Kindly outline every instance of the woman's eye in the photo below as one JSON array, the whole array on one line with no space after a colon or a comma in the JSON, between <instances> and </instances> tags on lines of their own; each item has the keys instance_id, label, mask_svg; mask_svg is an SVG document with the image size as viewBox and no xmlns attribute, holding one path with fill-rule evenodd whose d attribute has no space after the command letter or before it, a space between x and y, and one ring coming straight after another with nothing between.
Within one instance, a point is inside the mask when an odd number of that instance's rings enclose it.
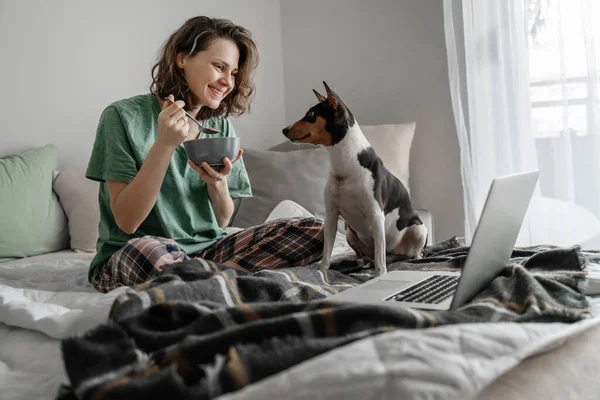
<instances>
[{"instance_id":1,"label":"woman's eye","mask_svg":"<svg viewBox=\"0 0 600 400\"><path fill-rule=\"evenodd\" d=\"M220 71L222 71L224 68L224 66L222 65L215 65L216 68Z\"/></svg>"}]
</instances>

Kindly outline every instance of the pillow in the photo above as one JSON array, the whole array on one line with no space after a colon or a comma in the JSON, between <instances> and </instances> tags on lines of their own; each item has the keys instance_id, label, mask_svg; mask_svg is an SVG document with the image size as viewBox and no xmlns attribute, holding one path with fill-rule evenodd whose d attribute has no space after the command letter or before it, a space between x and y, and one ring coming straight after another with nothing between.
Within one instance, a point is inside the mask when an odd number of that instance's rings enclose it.
<instances>
[{"instance_id":1,"label":"pillow","mask_svg":"<svg viewBox=\"0 0 600 400\"><path fill-rule=\"evenodd\" d=\"M74 250L80 252L95 252L97 240L99 235L98 231L100 216L98 199L99 183L86 178L85 173L86 167L76 169L61 171L55 179L54 184L54 189L67 216L70 241L70 247Z\"/></svg>"},{"instance_id":2,"label":"pillow","mask_svg":"<svg viewBox=\"0 0 600 400\"><path fill-rule=\"evenodd\" d=\"M410 152L416 124L415 122L401 124L394 124L372 125L360 126L363 133L375 151L382 160L388 170L395 176L402 181L410 194L409 179L409 166ZM307 144L295 144L287 140L269 149L273 151L282 152L314 148L318 146Z\"/></svg>"},{"instance_id":3,"label":"pillow","mask_svg":"<svg viewBox=\"0 0 600 400\"><path fill-rule=\"evenodd\" d=\"M387 124L371 126L362 126L361 128L365 136L375 151L382 160L388 170L402 182L410 193L409 178L410 153L416 125L415 122L404 124Z\"/></svg>"},{"instance_id":4,"label":"pillow","mask_svg":"<svg viewBox=\"0 0 600 400\"><path fill-rule=\"evenodd\" d=\"M277 204L284 200L291 200L299 204L317 217L323 219L325 215L325 210L323 194L329 170L329 155L325 148L312 146L314 147L296 151L282 152L248 149L244 150L244 161L252 187L253 197L240 199L240 204L231 225L236 227L245 228L263 223Z\"/></svg>"},{"instance_id":5,"label":"pillow","mask_svg":"<svg viewBox=\"0 0 600 400\"><path fill-rule=\"evenodd\" d=\"M0 158L0 258L18 258L39 255L69 248L68 226L65 214L52 188L53 172L57 165L57 155L56 148L52 145L48 145L18 154Z\"/></svg>"}]
</instances>

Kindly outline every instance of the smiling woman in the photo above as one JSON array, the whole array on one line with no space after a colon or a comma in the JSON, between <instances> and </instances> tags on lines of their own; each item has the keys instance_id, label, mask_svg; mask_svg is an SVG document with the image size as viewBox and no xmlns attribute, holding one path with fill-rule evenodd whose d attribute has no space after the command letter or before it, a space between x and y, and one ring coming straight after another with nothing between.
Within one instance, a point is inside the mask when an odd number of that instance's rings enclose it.
<instances>
[{"instance_id":1,"label":"smiling woman","mask_svg":"<svg viewBox=\"0 0 600 400\"><path fill-rule=\"evenodd\" d=\"M242 114L250 109L254 93L253 73L258 63L257 48L249 31L227 20L204 17L194 17L185 22L164 44L157 62L152 68L152 82L149 93L117 101L109 105L101 115L86 177L100 182L99 202L100 220L97 253L91 264L88 277L98 291L105 292L121 286L131 286L161 274L164 265L196 257L208 259L245 272L308 264L320 258L322 253L322 221L312 218L284 219L248 228L228 236L224 229L229 223L234 210L232 197L247 197L253 195L243 161L241 148L234 161L224 157L221 169L215 170L204 161L198 165L190 161L181 144L186 140L204 139L205 135L227 137L237 136L227 116ZM206 127L219 131L216 135L199 132L198 125L189 121L186 112Z\"/></svg>"}]
</instances>

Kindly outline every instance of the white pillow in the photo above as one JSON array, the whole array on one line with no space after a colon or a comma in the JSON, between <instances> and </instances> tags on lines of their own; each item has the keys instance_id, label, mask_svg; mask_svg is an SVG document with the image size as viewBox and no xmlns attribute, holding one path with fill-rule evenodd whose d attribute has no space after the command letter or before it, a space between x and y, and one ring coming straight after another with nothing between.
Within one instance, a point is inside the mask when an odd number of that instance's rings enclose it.
<instances>
[{"instance_id":1,"label":"white pillow","mask_svg":"<svg viewBox=\"0 0 600 400\"><path fill-rule=\"evenodd\" d=\"M409 178L410 152L415 130L416 122L402 124L386 124L380 125L360 126L363 133L388 170L402 182L410 193Z\"/></svg>"},{"instance_id":2,"label":"white pillow","mask_svg":"<svg viewBox=\"0 0 600 400\"><path fill-rule=\"evenodd\" d=\"M58 197L67 217L70 239L70 245L73 250L83 252L95 252L97 243L100 214L98 200L99 183L85 178L85 172L86 168L81 168L59 172L54 181L53 188Z\"/></svg>"}]
</instances>

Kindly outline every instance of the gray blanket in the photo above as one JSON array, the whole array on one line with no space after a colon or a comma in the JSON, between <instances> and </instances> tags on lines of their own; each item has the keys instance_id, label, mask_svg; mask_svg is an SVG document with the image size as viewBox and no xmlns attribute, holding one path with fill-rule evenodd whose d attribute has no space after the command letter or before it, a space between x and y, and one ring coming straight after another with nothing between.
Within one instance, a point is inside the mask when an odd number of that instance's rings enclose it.
<instances>
[{"instance_id":1,"label":"gray blanket","mask_svg":"<svg viewBox=\"0 0 600 400\"><path fill-rule=\"evenodd\" d=\"M589 304L579 288L585 281L586 262L599 260L597 252L584 252L577 246L571 248L535 247L515 249L509 264L493 282L470 302L456 311L429 312L382 305L334 304L326 301L326 297L373 278L373 271L368 263L353 259L341 259L327 272L319 271L317 265L248 274L204 260L193 260L171 265L162 276L134 288L115 301L107 323L80 337L71 338L62 342L63 357L70 385L62 388L58 398L128 399L138 395L146 399L182 398L209 399L244 387L322 353L364 337L395 329L423 328L446 324L495 321L534 322L574 322L590 316ZM424 259L388 263L388 270L461 270L469 248L452 239L427 248Z\"/></svg>"}]
</instances>

